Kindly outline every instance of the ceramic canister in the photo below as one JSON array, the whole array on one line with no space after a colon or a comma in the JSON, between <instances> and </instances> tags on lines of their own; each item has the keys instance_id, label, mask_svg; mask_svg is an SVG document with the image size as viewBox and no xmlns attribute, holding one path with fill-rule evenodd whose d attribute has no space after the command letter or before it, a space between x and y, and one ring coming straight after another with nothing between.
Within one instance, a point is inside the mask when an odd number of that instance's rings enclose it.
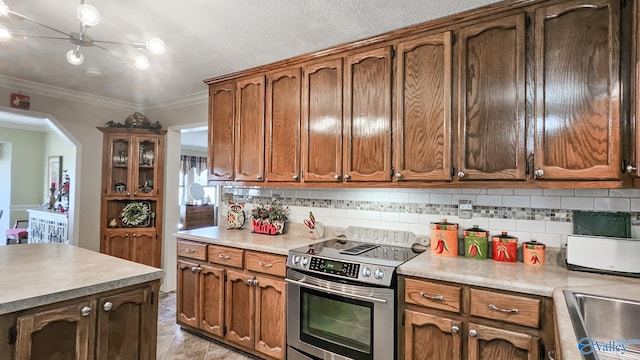
<instances>
[{"instance_id":1,"label":"ceramic canister","mask_svg":"<svg viewBox=\"0 0 640 360\"><path fill-rule=\"evenodd\" d=\"M448 256L453 257L458 255L458 224L454 223L448 223L446 218L439 222L433 222L430 224L431 230L430 243L431 251L438 256Z\"/></svg>"},{"instance_id":2,"label":"ceramic canister","mask_svg":"<svg viewBox=\"0 0 640 360\"><path fill-rule=\"evenodd\" d=\"M531 265L544 265L545 257L545 245L534 240L527 242L523 243L523 260L524 264Z\"/></svg>"},{"instance_id":3,"label":"ceramic canister","mask_svg":"<svg viewBox=\"0 0 640 360\"><path fill-rule=\"evenodd\" d=\"M472 227L463 231L464 237L464 253L465 257L477 259L486 259L488 256L488 239L489 235L488 231L479 228L477 224Z\"/></svg>"},{"instance_id":4,"label":"ceramic canister","mask_svg":"<svg viewBox=\"0 0 640 360\"><path fill-rule=\"evenodd\" d=\"M509 262L516 262L517 258L517 243L518 239L516 237L507 235L507 232L502 232L501 236L492 236L492 256L494 261Z\"/></svg>"}]
</instances>

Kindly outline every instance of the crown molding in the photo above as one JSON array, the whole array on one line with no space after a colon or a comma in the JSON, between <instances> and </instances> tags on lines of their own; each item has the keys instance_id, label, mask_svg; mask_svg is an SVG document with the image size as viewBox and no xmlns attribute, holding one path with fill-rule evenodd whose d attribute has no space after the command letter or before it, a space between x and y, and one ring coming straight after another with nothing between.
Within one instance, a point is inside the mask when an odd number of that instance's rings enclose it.
<instances>
[{"instance_id":1,"label":"crown molding","mask_svg":"<svg viewBox=\"0 0 640 360\"><path fill-rule=\"evenodd\" d=\"M133 111L139 111L141 107L133 103L86 93L61 88L49 85L29 81L11 77L0 75L0 87L6 88L15 91L19 91L62 99L86 103L93 105L118 109L127 109Z\"/></svg>"},{"instance_id":2,"label":"crown molding","mask_svg":"<svg viewBox=\"0 0 640 360\"><path fill-rule=\"evenodd\" d=\"M169 100L158 102L145 104L141 107L145 110L168 110L204 104L208 104L208 90L183 96Z\"/></svg>"}]
</instances>

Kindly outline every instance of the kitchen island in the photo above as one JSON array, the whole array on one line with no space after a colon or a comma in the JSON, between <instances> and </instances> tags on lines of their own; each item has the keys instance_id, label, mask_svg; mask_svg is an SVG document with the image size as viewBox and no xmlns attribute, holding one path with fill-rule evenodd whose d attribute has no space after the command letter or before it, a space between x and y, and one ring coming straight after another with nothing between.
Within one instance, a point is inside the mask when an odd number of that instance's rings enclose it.
<instances>
[{"instance_id":1,"label":"kitchen island","mask_svg":"<svg viewBox=\"0 0 640 360\"><path fill-rule=\"evenodd\" d=\"M9 341L0 341L0 354L9 359L73 358L78 359L115 357L124 358L155 359L156 343L159 280L162 276L162 270L65 244L26 244L0 247L0 270L3 275L0 280L0 333L9 334Z\"/></svg>"}]
</instances>

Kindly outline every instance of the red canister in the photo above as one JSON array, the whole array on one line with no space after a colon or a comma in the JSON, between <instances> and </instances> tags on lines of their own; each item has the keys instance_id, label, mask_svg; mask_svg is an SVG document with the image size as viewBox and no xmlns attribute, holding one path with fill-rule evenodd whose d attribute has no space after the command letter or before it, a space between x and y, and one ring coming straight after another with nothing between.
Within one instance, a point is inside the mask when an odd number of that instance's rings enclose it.
<instances>
[{"instance_id":1,"label":"red canister","mask_svg":"<svg viewBox=\"0 0 640 360\"><path fill-rule=\"evenodd\" d=\"M517 250L518 238L506 234L508 233L503 231L501 235L492 237L492 253L494 261L509 262L516 262L517 258Z\"/></svg>"}]
</instances>

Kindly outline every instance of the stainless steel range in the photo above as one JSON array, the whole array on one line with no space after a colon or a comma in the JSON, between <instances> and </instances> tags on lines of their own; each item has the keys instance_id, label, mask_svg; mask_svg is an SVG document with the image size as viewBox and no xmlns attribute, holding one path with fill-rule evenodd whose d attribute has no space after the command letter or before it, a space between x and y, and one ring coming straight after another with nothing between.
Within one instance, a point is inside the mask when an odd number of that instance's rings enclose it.
<instances>
[{"instance_id":1,"label":"stainless steel range","mask_svg":"<svg viewBox=\"0 0 640 360\"><path fill-rule=\"evenodd\" d=\"M287 277L287 331L288 359L384 360L397 359L398 299L396 267L417 255L411 248L391 245L335 239L289 251L287 263L288 268Z\"/></svg>"}]
</instances>

